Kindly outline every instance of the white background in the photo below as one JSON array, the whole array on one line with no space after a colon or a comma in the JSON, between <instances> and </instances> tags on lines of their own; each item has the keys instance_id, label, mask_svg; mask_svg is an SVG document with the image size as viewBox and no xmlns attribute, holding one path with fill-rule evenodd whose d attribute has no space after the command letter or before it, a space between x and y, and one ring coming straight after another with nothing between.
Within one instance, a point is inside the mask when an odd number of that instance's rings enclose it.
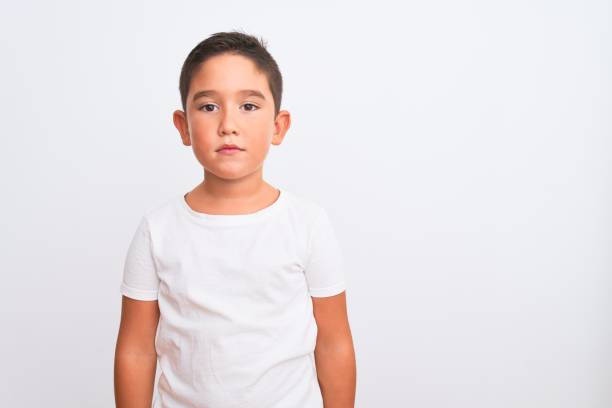
<instances>
[{"instance_id":1,"label":"white background","mask_svg":"<svg viewBox=\"0 0 612 408\"><path fill-rule=\"evenodd\" d=\"M346 257L349 314L357 355L357 407L600 408L612 406L611 300L612 272L611 7L610 1L455 1L347 3L224 2L16 2L3 6L0 20L1 142L0 149L2 294L0 298L0 407L113 407L113 359L120 314L119 286L127 247L142 213L172 196L192 189L202 179L202 169L189 147L183 146L170 118L179 105L178 78L184 58L197 43L215 32L239 29L265 39L284 76L283 108L291 111L293 123L282 145L271 147L263 175L267 181L318 201L328 209Z\"/></svg>"}]
</instances>

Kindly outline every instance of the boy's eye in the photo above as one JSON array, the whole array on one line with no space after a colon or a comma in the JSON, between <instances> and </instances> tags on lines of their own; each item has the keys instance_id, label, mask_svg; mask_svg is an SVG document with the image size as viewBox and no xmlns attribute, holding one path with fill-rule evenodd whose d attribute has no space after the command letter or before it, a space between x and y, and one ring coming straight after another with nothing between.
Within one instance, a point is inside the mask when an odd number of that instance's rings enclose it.
<instances>
[{"instance_id":1,"label":"boy's eye","mask_svg":"<svg viewBox=\"0 0 612 408\"><path fill-rule=\"evenodd\" d=\"M255 105L250 103L244 103L246 104L242 105L246 107L247 105L252 107L251 109L247 109L247 111L253 111L258 109L260 108Z\"/></svg>"},{"instance_id":2,"label":"boy's eye","mask_svg":"<svg viewBox=\"0 0 612 408\"><path fill-rule=\"evenodd\" d=\"M208 112L212 112L216 106L217 105L211 104L204 104L198 109ZM259 107L253 104L249 103L245 103L243 106L247 106L250 107L245 110L250 111L254 111L258 109L259 109Z\"/></svg>"},{"instance_id":3,"label":"boy's eye","mask_svg":"<svg viewBox=\"0 0 612 408\"><path fill-rule=\"evenodd\" d=\"M208 110L207 107L212 107L210 106L214 107L216 105L210 104L205 104L201 106L200 110L204 109L205 111L209 112L212 110Z\"/></svg>"}]
</instances>

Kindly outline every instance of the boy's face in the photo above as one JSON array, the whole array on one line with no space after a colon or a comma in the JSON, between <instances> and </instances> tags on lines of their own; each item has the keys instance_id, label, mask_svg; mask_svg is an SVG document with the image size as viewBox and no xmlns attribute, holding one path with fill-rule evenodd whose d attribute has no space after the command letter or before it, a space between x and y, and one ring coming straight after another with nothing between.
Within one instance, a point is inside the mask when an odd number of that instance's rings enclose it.
<instances>
[{"instance_id":1,"label":"boy's face","mask_svg":"<svg viewBox=\"0 0 612 408\"><path fill-rule=\"evenodd\" d=\"M271 144L280 145L290 124L290 116L288 111L280 111L275 119L274 114L275 105L265 74L258 71L255 64L249 59L240 55L222 54L206 60L192 78L186 104L186 112L178 110L174 112L174 123L180 133L183 144L192 146L195 156L205 169L220 178L235 179L260 171ZM223 153L218 150L225 144L236 144L241 150L230 154Z\"/></svg>"}]
</instances>

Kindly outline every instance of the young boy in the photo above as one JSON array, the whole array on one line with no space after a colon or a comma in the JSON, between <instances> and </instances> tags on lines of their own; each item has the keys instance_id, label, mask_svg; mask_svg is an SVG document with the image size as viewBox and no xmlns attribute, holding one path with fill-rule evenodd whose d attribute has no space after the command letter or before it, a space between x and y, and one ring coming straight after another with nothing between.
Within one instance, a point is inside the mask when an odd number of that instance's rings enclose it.
<instances>
[{"instance_id":1,"label":"young boy","mask_svg":"<svg viewBox=\"0 0 612 408\"><path fill-rule=\"evenodd\" d=\"M290 112L281 109L282 78L277 65L260 40L240 32L215 33L192 49L182 68L179 86L183 110L174 111L174 122L184 145L191 146L204 171L204 180L188 193L175 196L147 212L141 219L127 253L121 286L122 312L115 354L114 380L116 405L120 408L151 407L176 408L188 407L213 408L347 408L355 406L356 362L346 306L343 257L326 210L315 202L283 189L275 188L263 180L263 163L271 144L280 145L290 125ZM154 384L158 357L161 371L154 397Z\"/></svg>"}]
</instances>

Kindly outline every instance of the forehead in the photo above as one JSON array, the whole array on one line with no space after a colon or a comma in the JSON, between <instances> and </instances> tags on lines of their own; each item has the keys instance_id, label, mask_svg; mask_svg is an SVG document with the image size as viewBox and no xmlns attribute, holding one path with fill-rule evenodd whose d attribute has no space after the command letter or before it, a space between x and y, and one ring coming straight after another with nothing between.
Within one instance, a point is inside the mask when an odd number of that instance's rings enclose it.
<instances>
[{"instance_id":1,"label":"forehead","mask_svg":"<svg viewBox=\"0 0 612 408\"><path fill-rule=\"evenodd\" d=\"M207 59L198 69L194 74L191 81L190 90L190 98L195 94L203 90L215 90L220 95L233 95L239 91L247 89L259 91L267 97L271 96L268 84L267 78L264 73L260 72L254 62L248 58L240 55L222 54Z\"/></svg>"}]
</instances>

